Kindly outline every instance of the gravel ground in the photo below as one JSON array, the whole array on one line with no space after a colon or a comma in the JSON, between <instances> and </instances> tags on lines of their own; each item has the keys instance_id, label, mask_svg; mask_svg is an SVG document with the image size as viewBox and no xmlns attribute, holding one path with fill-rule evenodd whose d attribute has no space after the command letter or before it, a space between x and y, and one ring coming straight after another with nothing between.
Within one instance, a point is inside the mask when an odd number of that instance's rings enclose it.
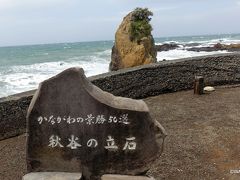
<instances>
[{"instance_id":1,"label":"gravel ground","mask_svg":"<svg viewBox=\"0 0 240 180\"><path fill-rule=\"evenodd\" d=\"M25 134L23 135L12 138L0 141L0 180L21 180L22 176L26 173L26 159L25 161L26 155L26 151L25 141L26 137Z\"/></svg>"},{"instance_id":2,"label":"gravel ground","mask_svg":"<svg viewBox=\"0 0 240 180\"><path fill-rule=\"evenodd\" d=\"M164 153L156 161L152 166L149 172L157 180L167 179L168 180L214 180L221 179L240 180L240 174L231 174L229 170L240 170L240 87L218 87L215 92L201 96L193 95L193 91L185 91L157 96L144 99L150 109L152 116L162 124L168 133L165 143ZM25 150L25 135L20 136L0 141L0 180L20 180L22 176L26 173Z\"/></svg>"},{"instance_id":3,"label":"gravel ground","mask_svg":"<svg viewBox=\"0 0 240 180\"><path fill-rule=\"evenodd\" d=\"M157 119L163 126L169 135L166 139L164 152L160 158L153 164L150 173L158 180L166 179L195 180L218 180L223 179L240 180L240 174L231 174L229 170L240 170L240 88L226 88L221 87L214 92L200 96L196 95L193 95L193 91L186 91L158 96L145 99L145 100L149 107L153 118Z\"/></svg>"}]
</instances>

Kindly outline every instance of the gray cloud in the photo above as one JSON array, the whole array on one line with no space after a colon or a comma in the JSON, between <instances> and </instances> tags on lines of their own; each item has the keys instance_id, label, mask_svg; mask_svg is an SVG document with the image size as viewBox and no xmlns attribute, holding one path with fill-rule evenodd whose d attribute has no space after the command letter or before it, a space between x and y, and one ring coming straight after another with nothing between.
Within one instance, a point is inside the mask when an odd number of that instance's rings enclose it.
<instances>
[{"instance_id":1,"label":"gray cloud","mask_svg":"<svg viewBox=\"0 0 240 180\"><path fill-rule=\"evenodd\" d=\"M137 7L147 7L155 13L152 19L153 31L155 37L169 36L205 34L233 33L240 32L240 24L235 21L240 18L239 8L240 6L240 0L193 0L150 0L146 1L132 0L100 0L90 1L68 0L0 0L0 46L22 44L30 44L81 41L104 40L114 39L114 34L122 19L126 14Z\"/></svg>"}]
</instances>

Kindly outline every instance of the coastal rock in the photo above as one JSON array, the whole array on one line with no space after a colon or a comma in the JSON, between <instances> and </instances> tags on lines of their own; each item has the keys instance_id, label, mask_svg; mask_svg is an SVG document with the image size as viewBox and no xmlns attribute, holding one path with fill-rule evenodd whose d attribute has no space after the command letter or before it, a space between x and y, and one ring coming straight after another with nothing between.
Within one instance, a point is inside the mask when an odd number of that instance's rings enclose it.
<instances>
[{"instance_id":1,"label":"coastal rock","mask_svg":"<svg viewBox=\"0 0 240 180\"><path fill-rule=\"evenodd\" d=\"M199 52L204 51L206 52L219 51L225 50L230 52L239 51L240 51L240 44L232 44L228 45L219 43L215 44L214 46L210 47L195 47L186 49L186 50L191 51Z\"/></svg>"},{"instance_id":2,"label":"coastal rock","mask_svg":"<svg viewBox=\"0 0 240 180\"><path fill-rule=\"evenodd\" d=\"M234 44L226 45L222 44L222 48L229 51L240 51L240 44Z\"/></svg>"},{"instance_id":3,"label":"coastal rock","mask_svg":"<svg viewBox=\"0 0 240 180\"><path fill-rule=\"evenodd\" d=\"M224 49L212 47L193 47L192 48L188 48L185 50L189 51L200 52L202 51L207 52L217 51L222 50L226 50Z\"/></svg>"},{"instance_id":4,"label":"coastal rock","mask_svg":"<svg viewBox=\"0 0 240 180\"><path fill-rule=\"evenodd\" d=\"M233 44L227 45L219 43L218 43L214 45L214 48L223 49L230 50L239 49L240 51L240 44Z\"/></svg>"},{"instance_id":5,"label":"coastal rock","mask_svg":"<svg viewBox=\"0 0 240 180\"><path fill-rule=\"evenodd\" d=\"M174 43L171 43L169 44L155 45L155 49L158 51L166 51L173 50L180 47L178 46L180 45L178 45Z\"/></svg>"},{"instance_id":6,"label":"coastal rock","mask_svg":"<svg viewBox=\"0 0 240 180\"><path fill-rule=\"evenodd\" d=\"M156 62L157 60L156 56L157 54L155 47L154 40L152 36L152 35L147 36L143 37L139 40L136 41L132 39L131 34L131 26L132 20L133 12L129 13L123 20L118 29L115 35L115 41L114 45L112 49L111 64L110 62L109 69L110 71L114 71L120 69L137 66Z\"/></svg>"},{"instance_id":7,"label":"coastal rock","mask_svg":"<svg viewBox=\"0 0 240 180\"><path fill-rule=\"evenodd\" d=\"M214 45L214 48L219 49L220 49L224 48L222 44L220 43L218 43Z\"/></svg>"}]
</instances>

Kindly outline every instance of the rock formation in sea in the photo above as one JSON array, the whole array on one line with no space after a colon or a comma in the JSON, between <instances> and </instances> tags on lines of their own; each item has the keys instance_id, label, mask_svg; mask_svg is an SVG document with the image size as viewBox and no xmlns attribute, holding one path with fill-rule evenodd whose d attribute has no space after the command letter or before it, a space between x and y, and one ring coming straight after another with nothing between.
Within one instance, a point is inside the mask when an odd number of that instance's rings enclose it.
<instances>
[{"instance_id":1,"label":"rock formation in sea","mask_svg":"<svg viewBox=\"0 0 240 180\"><path fill-rule=\"evenodd\" d=\"M153 63L157 61L156 54L157 56L157 51L156 51L153 37L151 33L152 29L150 22L151 18L149 17L153 15L147 8L143 9L141 8L137 8L131 12L124 18L117 31L115 35L115 42L112 51L111 62L109 66L109 70L112 71L125 68L137 66L145 64Z\"/></svg>"},{"instance_id":2,"label":"rock formation in sea","mask_svg":"<svg viewBox=\"0 0 240 180\"><path fill-rule=\"evenodd\" d=\"M229 52L233 52L240 51L240 44L230 44L230 45L218 43L213 46L211 47L193 47L186 50L190 51L194 51L197 52L204 51L209 52L216 51L220 51L224 50Z\"/></svg>"},{"instance_id":3,"label":"rock formation in sea","mask_svg":"<svg viewBox=\"0 0 240 180\"><path fill-rule=\"evenodd\" d=\"M158 51L167 51L176 49L180 47L178 44L172 43L169 44L165 43L166 44L159 45L155 45L155 49Z\"/></svg>"},{"instance_id":4,"label":"rock formation in sea","mask_svg":"<svg viewBox=\"0 0 240 180\"><path fill-rule=\"evenodd\" d=\"M183 50L199 52L205 51L206 52L219 51L223 51L224 50L229 52L233 52L240 51L240 44L223 44L219 43L215 44L212 46L198 46L203 44L199 43L192 43L184 44L168 43L164 43L166 44L156 45L155 46L156 51L160 52L162 51L166 51L173 50L179 48ZM180 46L182 45L183 47Z\"/></svg>"}]
</instances>

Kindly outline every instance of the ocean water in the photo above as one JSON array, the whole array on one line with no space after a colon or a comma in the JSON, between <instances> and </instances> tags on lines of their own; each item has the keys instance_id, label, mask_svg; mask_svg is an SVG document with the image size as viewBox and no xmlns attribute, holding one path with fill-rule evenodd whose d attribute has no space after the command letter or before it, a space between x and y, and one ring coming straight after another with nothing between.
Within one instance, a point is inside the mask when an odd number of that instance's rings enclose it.
<instances>
[{"instance_id":1,"label":"ocean water","mask_svg":"<svg viewBox=\"0 0 240 180\"><path fill-rule=\"evenodd\" d=\"M95 75L107 72L111 57L111 49L114 42L112 41L100 41L96 42L87 42L71 43L51 44L20 46L8 47L0 47L0 97L2 97L21 92L37 88L38 84L42 81L57 74L70 67L79 66L83 68L87 76ZM233 34L229 35L194 36L180 37L155 38L155 44L172 43L176 43L181 45L178 49L162 52L158 52L157 56L158 62L164 59L171 60L181 58L222 53L226 53L225 51L207 52L191 52L186 50L186 48L212 46L218 42L226 44L236 43L240 43L240 34Z\"/></svg>"}]
</instances>

